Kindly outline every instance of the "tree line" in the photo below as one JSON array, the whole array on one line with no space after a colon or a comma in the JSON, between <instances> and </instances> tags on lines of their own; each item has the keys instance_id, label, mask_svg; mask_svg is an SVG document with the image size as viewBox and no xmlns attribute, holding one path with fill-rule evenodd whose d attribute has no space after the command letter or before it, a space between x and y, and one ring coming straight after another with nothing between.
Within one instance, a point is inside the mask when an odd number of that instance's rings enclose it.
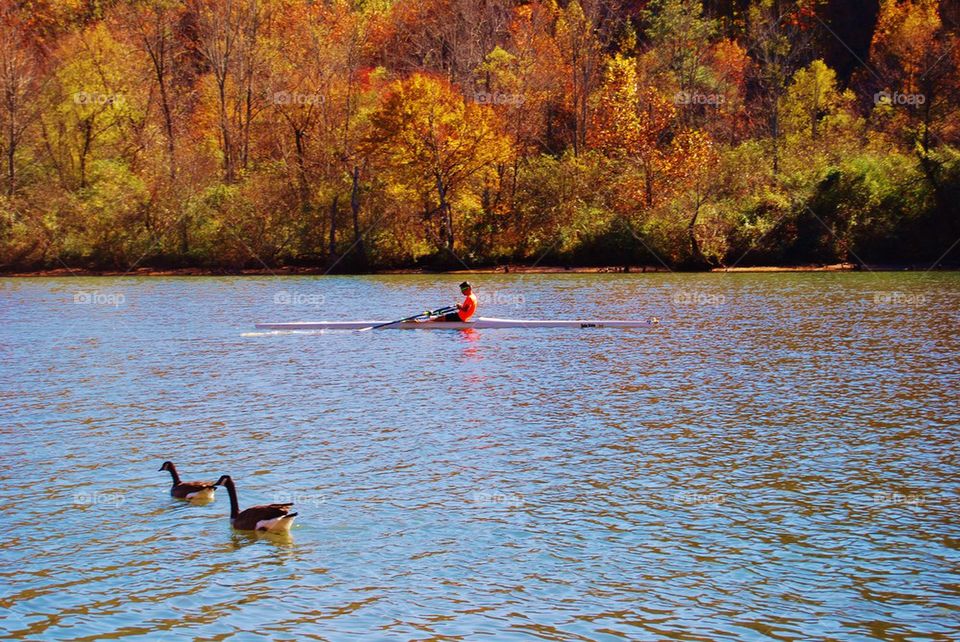
<instances>
[{"instance_id":1,"label":"tree line","mask_svg":"<svg viewBox=\"0 0 960 642\"><path fill-rule=\"evenodd\" d=\"M682 270L753 264L956 262L960 195L960 8L940 0L648 0L14 0L0 8L0 130L3 152L0 204L0 269L177 267L246 268L314 266L347 271L410 267L475 267L501 264L660 265Z\"/></svg>"}]
</instances>

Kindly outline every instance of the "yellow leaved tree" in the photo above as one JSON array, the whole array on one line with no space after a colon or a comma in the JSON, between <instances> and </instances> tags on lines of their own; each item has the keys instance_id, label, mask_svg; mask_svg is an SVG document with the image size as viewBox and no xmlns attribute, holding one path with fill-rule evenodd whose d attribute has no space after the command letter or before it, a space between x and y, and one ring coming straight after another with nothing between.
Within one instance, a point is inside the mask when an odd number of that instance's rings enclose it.
<instances>
[{"instance_id":1,"label":"yellow leaved tree","mask_svg":"<svg viewBox=\"0 0 960 642\"><path fill-rule=\"evenodd\" d=\"M438 248L453 251L456 234L454 206L479 185L495 179L497 166L506 161L510 153L509 140L497 129L495 116L489 106L468 102L446 81L423 74L415 74L410 77L393 83L371 117L371 130L364 144L379 164L390 189L401 198L417 199L427 232Z\"/></svg>"}]
</instances>

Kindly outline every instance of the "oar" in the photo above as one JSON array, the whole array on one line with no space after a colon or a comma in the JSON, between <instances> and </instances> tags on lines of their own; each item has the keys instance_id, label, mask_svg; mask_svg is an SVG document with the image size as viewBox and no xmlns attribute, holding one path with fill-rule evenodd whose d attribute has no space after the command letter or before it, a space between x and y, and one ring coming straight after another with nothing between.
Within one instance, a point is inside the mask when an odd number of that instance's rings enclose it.
<instances>
[{"instance_id":1,"label":"oar","mask_svg":"<svg viewBox=\"0 0 960 642\"><path fill-rule=\"evenodd\" d=\"M421 313L405 318L397 320L363 328L357 331L362 332L385 327L405 322L412 321L425 316L431 318L452 312L458 309L454 306L443 308L425 313Z\"/></svg>"}]
</instances>

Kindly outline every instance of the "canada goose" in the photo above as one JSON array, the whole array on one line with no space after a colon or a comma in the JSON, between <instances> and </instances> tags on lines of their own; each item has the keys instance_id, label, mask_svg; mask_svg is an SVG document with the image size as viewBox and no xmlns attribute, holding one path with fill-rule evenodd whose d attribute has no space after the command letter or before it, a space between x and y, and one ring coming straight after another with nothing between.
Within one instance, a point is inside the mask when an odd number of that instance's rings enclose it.
<instances>
[{"instance_id":1,"label":"canada goose","mask_svg":"<svg viewBox=\"0 0 960 642\"><path fill-rule=\"evenodd\" d=\"M236 489L232 478L228 475L223 475L214 485L219 486L225 486L229 494L231 506L230 521L235 530L262 531L281 533L289 531L297 513L289 513L292 503L260 505L248 508L243 511L239 511Z\"/></svg>"},{"instance_id":2,"label":"canada goose","mask_svg":"<svg viewBox=\"0 0 960 642\"><path fill-rule=\"evenodd\" d=\"M182 482L174 464L170 461L165 461L162 465L159 471L169 471L172 477L173 483L170 491L171 497L190 500L210 500L214 499L215 489L215 485L208 482Z\"/></svg>"}]
</instances>

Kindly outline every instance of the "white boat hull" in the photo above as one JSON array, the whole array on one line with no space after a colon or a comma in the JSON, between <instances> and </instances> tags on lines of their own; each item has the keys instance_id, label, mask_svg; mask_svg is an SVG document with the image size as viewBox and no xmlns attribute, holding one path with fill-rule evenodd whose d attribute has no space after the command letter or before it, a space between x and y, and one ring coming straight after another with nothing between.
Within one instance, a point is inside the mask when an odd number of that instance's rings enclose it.
<instances>
[{"instance_id":1,"label":"white boat hull","mask_svg":"<svg viewBox=\"0 0 960 642\"><path fill-rule=\"evenodd\" d=\"M465 322L444 322L440 321L406 322L389 325L381 329L426 329L435 330L507 328L628 328L649 326L657 323L649 320L537 320L505 319L480 317L473 321ZM331 321L268 323L257 323L255 328L267 330L303 331L308 330L358 330L390 322L389 321L349 321L337 322Z\"/></svg>"}]
</instances>

